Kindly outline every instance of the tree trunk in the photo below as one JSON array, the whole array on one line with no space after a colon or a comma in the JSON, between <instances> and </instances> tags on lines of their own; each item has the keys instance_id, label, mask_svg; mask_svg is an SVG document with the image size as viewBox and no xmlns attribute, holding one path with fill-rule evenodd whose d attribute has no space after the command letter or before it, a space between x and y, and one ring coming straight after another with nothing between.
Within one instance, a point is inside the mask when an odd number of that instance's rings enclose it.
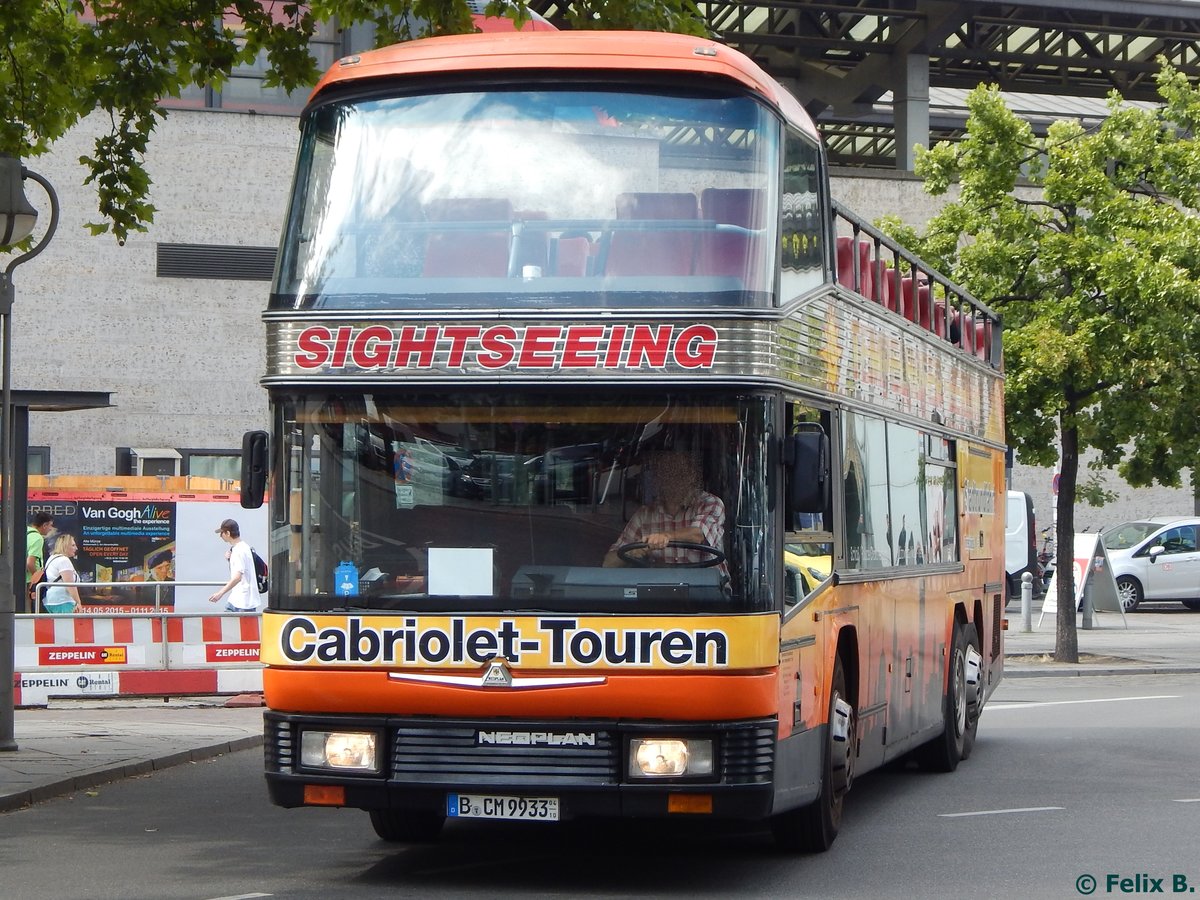
<instances>
[{"instance_id":1,"label":"tree trunk","mask_svg":"<svg viewBox=\"0 0 1200 900\"><path fill-rule=\"evenodd\" d=\"M1073 514L1079 466L1078 431L1074 425L1060 428L1061 442L1061 463L1057 501L1056 565L1057 603L1056 638L1054 660L1060 662L1075 663L1079 662L1074 575L1074 518Z\"/></svg>"}]
</instances>

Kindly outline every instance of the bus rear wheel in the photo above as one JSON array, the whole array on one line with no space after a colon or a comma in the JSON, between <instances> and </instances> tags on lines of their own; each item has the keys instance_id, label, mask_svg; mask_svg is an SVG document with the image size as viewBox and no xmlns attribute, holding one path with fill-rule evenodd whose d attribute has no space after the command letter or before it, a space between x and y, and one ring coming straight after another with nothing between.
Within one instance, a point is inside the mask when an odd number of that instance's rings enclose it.
<instances>
[{"instance_id":1,"label":"bus rear wheel","mask_svg":"<svg viewBox=\"0 0 1200 900\"><path fill-rule=\"evenodd\" d=\"M955 770L959 762L969 757L973 747L983 700L981 677L982 656L979 651L979 639L975 625L960 623L955 624L949 676L943 706L944 727L942 733L918 749L917 758L922 767L933 771L950 772Z\"/></svg>"},{"instance_id":2,"label":"bus rear wheel","mask_svg":"<svg viewBox=\"0 0 1200 900\"><path fill-rule=\"evenodd\" d=\"M840 655L835 660L830 696L827 732L823 755L819 795L811 804L772 816L770 823L777 846L787 852L814 853L828 850L838 833L842 816L844 798L852 783L856 726L854 709L846 699L846 680Z\"/></svg>"},{"instance_id":3,"label":"bus rear wheel","mask_svg":"<svg viewBox=\"0 0 1200 900\"><path fill-rule=\"evenodd\" d=\"M387 842L414 843L430 842L437 839L444 825L445 817L436 813L424 811L386 809L369 811L371 823L378 837Z\"/></svg>"}]
</instances>

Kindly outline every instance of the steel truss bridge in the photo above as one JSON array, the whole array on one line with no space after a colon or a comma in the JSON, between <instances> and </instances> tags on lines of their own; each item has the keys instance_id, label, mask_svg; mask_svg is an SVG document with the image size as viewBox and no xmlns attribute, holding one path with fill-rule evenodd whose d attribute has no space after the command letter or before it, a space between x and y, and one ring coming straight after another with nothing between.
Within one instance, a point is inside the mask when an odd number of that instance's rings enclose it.
<instances>
[{"instance_id":1,"label":"steel truss bridge","mask_svg":"<svg viewBox=\"0 0 1200 900\"><path fill-rule=\"evenodd\" d=\"M1158 101L1154 77L1161 57L1193 78L1200 78L1200 0L1030 0L1020 3L907 0L775 0L771 2L725 2L697 4L713 36L747 53L803 100L821 127L833 165L911 169L914 143L928 145L960 136L965 122L962 94L981 83L995 83L1016 102L1012 104L1038 126L1058 117L1095 118L1104 114L1102 99L1115 89L1129 101ZM559 2L536 0L530 6L560 26L565 25Z\"/></svg>"}]
</instances>

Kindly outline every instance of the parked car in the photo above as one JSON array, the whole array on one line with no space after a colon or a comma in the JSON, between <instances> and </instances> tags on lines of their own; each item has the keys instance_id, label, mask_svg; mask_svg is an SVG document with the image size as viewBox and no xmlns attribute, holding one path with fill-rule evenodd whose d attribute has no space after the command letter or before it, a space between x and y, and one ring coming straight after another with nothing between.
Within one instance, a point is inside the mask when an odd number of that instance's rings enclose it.
<instances>
[{"instance_id":1,"label":"parked car","mask_svg":"<svg viewBox=\"0 0 1200 900\"><path fill-rule=\"evenodd\" d=\"M437 495L474 499L480 495L467 471L471 460L471 455L460 448L434 443L418 436L411 441L398 441L395 445L397 456L395 465L407 467L403 477L423 491L430 491Z\"/></svg>"},{"instance_id":2,"label":"parked car","mask_svg":"<svg viewBox=\"0 0 1200 900\"><path fill-rule=\"evenodd\" d=\"M1179 600L1189 609L1200 610L1200 546L1197 539L1200 528L1200 517L1161 516L1118 524L1101 533L1111 564L1122 606L1127 612L1136 609L1143 600Z\"/></svg>"}]
</instances>

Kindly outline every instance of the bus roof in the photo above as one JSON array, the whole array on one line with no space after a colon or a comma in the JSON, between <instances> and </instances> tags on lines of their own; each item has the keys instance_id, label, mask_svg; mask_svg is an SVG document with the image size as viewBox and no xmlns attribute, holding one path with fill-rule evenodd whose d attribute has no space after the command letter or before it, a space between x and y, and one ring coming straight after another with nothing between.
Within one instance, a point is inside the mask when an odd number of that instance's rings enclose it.
<instances>
[{"instance_id":1,"label":"bus roof","mask_svg":"<svg viewBox=\"0 0 1200 900\"><path fill-rule=\"evenodd\" d=\"M788 120L814 138L819 138L814 124L799 102L755 63L740 52L709 39L657 32L545 31L513 31L437 37L406 42L344 58L335 63L313 89L310 103L329 87L365 79L394 78L474 72L498 73L531 70L658 72L713 76L736 81L776 106Z\"/></svg>"}]
</instances>

